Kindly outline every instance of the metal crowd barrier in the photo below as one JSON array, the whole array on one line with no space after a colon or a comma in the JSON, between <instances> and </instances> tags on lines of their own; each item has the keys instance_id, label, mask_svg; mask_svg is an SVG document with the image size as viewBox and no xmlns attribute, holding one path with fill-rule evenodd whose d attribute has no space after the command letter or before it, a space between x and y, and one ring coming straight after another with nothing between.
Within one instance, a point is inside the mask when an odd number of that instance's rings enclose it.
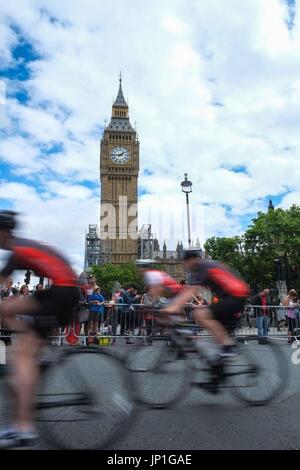
<instances>
[{"instance_id":1,"label":"metal crowd barrier","mask_svg":"<svg viewBox=\"0 0 300 470\"><path fill-rule=\"evenodd\" d=\"M91 331L91 322L87 311L85 321L82 321L82 311L79 310L75 315L73 323L63 330L61 329L51 337L54 343L61 345L71 336L78 340L81 339L83 344L87 344L89 337L94 337L98 339L108 338L111 340L118 338L141 340L146 344L148 339L154 336L163 335L164 330L155 317L154 307L137 304L115 304L106 306L99 315L97 325L92 326L97 327L97 331ZM297 308L270 305L266 306L250 305L246 305L243 311L237 317L237 326L234 334L241 336L251 336L259 334L257 326L258 318L265 317L269 336L283 337L287 337L288 331L288 318L293 314L295 318L295 327L300 327L299 314L300 306ZM182 316L177 316L177 319L186 324L195 331L195 335L202 336L208 335L208 332L193 322L193 305L187 304L184 308ZM9 338L13 338L12 334L7 330L2 329L0 332L0 339ZM204 308L207 306L195 306L198 308Z\"/></svg>"},{"instance_id":2,"label":"metal crowd barrier","mask_svg":"<svg viewBox=\"0 0 300 470\"><path fill-rule=\"evenodd\" d=\"M299 314L300 312L300 307L288 307L280 305L269 305L265 306L253 305L246 305L239 321L237 331L240 331L246 334L257 334L257 327L258 319L264 318L266 322L265 326L268 330L268 336L285 336L288 334L289 318L294 317L292 324L293 328L299 328L300 324Z\"/></svg>"},{"instance_id":3,"label":"metal crowd barrier","mask_svg":"<svg viewBox=\"0 0 300 470\"><path fill-rule=\"evenodd\" d=\"M149 338L164 334L164 330L156 319L153 311L152 314L147 313L147 307L140 304L115 304L108 307L99 315L98 328L97 334L93 335L99 339L104 337L112 339L119 338L141 340L146 343ZM267 321L268 335L275 337L287 337L288 331L288 322L287 318L290 313L290 307L269 305L264 307L256 305L247 305L238 317L235 334L239 336L249 336L258 335L257 320L260 317L266 317ZM183 315L177 317L181 322L186 324L195 331L195 335L202 336L207 336L208 332L204 330L201 326L195 324L193 320L193 306L189 304L184 308ZM87 341L87 336L84 332L84 322L82 322L79 334L74 333L77 338L82 338L84 345ZM299 327L299 312L295 308L295 326ZM204 308L207 306L197 306L197 308ZM154 308L149 305L149 309Z\"/></svg>"}]
</instances>

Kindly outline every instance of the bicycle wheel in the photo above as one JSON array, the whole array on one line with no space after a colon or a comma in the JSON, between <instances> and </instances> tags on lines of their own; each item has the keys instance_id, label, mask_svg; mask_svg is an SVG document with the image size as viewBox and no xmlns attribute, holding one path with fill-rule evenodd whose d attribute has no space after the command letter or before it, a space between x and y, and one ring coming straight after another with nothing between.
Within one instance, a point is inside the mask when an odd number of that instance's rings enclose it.
<instances>
[{"instance_id":1,"label":"bicycle wheel","mask_svg":"<svg viewBox=\"0 0 300 470\"><path fill-rule=\"evenodd\" d=\"M254 341L247 339L248 344L241 346L240 354L235 358L230 360L226 365L225 375L229 380L229 387L234 395L242 401L250 405L263 405L268 403L274 399L283 391L287 384L288 380L288 365L282 350L274 341L270 340L264 345L257 344L257 337Z\"/></svg>"},{"instance_id":2,"label":"bicycle wheel","mask_svg":"<svg viewBox=\"0 0 300 470\"><path fill-rule=\"evenodd\" d=\"M60 449L99 449L106 448L121 435L123 430L131 425L134 415L134 405L131 392L130 376L121 361L104 350L80 348L68 351L60 362L46 368L42 378L41 392L38 396L38 404L39 414L38 419L41 435L48 444Z\"/></svg>"},{"instance_id":3,"label":"bicycle wheel","mask_svg":"<svg viewBox=\"0 0 300 470\"><path fill-rule=\"evenodd\" d=\"M127 360L127 368L132 371L132 375L136 399L143 404L153 408L163 408L170 407L178 401L184 394L189 383L188 378L188 368L182 352L178 345L173 340L160 339L152 338L152 344L148 347L132 353Z\"/></svg>"}]
</instances>

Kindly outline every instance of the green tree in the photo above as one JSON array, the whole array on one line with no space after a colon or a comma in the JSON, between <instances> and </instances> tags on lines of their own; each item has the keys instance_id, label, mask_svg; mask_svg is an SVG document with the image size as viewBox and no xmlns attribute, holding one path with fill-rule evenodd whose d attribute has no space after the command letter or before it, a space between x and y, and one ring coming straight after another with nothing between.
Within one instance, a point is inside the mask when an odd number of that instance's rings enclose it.
<instances>
[{"instance_id":1,"label":"green tree","mask_svg":"<svg viewBox=\"0 0 300 470\"><path fill-rule=\"evenodd\" d=\"M258 216L252 220L252 225L248 228L243 236L243 242L245 258L245 268L248 278L252 277L259 284L276 284L275 259L281 257L283 265L283 274L289 286L299 284L296 279L292 279L291 272L291 267L300 263L300 207L294 205L289 209L285 210L281 209L271 210L266 213L258 213Z\"/></svg>"},{"instance_id":2,"label":"green tree","mask_svg":"<svg viewBox=\"0 0 300 470\"><path fill-rule=\"evenodd\" d=\"M239 236L227 238L225 237L215 237L209 238L206 242L204 246L206 252L211 259L219 260L227 264L232 266L235 270L239 271L242 269L243 259L241 248L241 240Z\"/></svg>"},{"instance_id":3,"label":"green tree","mask_svg":"<svg viewBox=\"0 0 300 470\"><path fill-rule=\"evenodd\" d=\"M134 284L140 292L143 288L143 281L137 273L135 264L133 263L115 264L107 263L100 266L92 266L91 273L95 276L97 284L101 287L102 291L108 296L111 294L114 284L118 280L123 288L128 286L130 284Z\"/></svg>"},{"instance_id":4,"label":"green tree","mask_svg":"<svg viewBox=\"0 0 300 470\"><path fill-rule=\"evenodd\" d=\"M300 281L292 271L292 267L296 266L300 267L300 207L294 205L286 210L280 209L270 210L266 213L259 212L257 217L252 220L250 225L242 236L238 237L222 238L213 237L207 240L205 244L206 251L211 258L225 262L242 275L255 290L259 288L275 286L277 279L275 269L275 259L281 257L283 265L283 273L289 287L300 287Z\"/></svg>"}]
</instances>

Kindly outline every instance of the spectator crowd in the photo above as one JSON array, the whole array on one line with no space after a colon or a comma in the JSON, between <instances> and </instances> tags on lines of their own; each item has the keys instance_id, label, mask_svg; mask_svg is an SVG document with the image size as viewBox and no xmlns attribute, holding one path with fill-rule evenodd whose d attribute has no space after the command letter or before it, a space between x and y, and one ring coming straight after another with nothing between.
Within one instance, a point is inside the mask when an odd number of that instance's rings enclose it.
<instances>
[{"instance_id":1,"label":"spectator crowd","mask_svg":"<svg viewBox=\"0 0 300 470\"><path fill-rule=\"evenodd\" d=\"M111 337L111 344L116 344L116 336L124 337L125 344L133 344L132 337L139 336L148 337L156 333L152 314L148 313L146 307L153 308L161 308L168 304L169 299L161 295L161 292L153 287L140 294L134 285L129 285L116 291L108 298L101 291L101 287L97 285L95 276L89 275L80 290L80 299L77 311L74 317L74 321L77 325L77 336L83 334L89 344L98 341L99 335L107 335ZM271 299L269 289L262 289L259 293L249 299L245 311L240 313L239 317L249 326L256 326L259 339L267 338L271 326L277 327L278 331L287 330L288 342L292 342L296 331L300 326L300 302L296 290L292 289L283 298L281 302ZM0 291L0 298L1 302L11 301L15 297L23 297L33 294L26 283L19 288L13 286L13 281L10 277ZM187 320L192 322L192 307L209 304L200 293L191 300L190 307L186 308L184 313ZM37 291L44 289L43 284L39 284L33 289ZM5 332L6 343L10 342L9 334ZM212 295L212 303L218 302L218 298ZM3 334L3 326L0 319L0 327Z\"/></svg>"},{"instance_id":2,"label":"spectator crowd","mask_svg":"<svg viewBox=\"0 0 300 470\"><path fill-rule=\"evenodd\" d=\"M290 289L280 302L271 298L269 289L262 289L259 293L250 299L245 310L245 317L249 326L253 326L254 321L257 328L258 337L265 338L269 335L270 326L276 327L278 331L287 331L288 339L289 344L293 342L293 336L299 336L300 318L300 300L297 291L294 289Z\"/></svg>"}]
</instances>

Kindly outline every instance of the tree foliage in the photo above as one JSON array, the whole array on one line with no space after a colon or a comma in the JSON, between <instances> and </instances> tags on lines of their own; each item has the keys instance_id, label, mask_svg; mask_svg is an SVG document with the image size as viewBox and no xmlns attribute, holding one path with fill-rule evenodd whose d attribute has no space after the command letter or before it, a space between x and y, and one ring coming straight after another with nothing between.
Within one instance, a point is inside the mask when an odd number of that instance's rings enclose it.
<instances>
[{"instance_id":1,"label":"tree foliage","mask_svg":"<svg viewBox=\"0 0 300 470\"><path fill-rule=\"evenodd\" d=\"M205 244L205 250L210 257L224 262L230 265L244 277L254 289L273 286L276 284L277 277L275 269L275 260L279 258L282 260L283 271L283 275L289 287L300 287L299 277L300 269L300 207L294 205L290 208L286 210L280 209L270 210L266 213L260 212L247 229L243 235L229 238L219 238L213 237L208 239Z\"/></svg>"},{"instance_id":2,"label":"tree foliage","mask_svg":"<svg viewBox=\"0 0 300 470\"><path fill-rule=\"evenodd\" d=\"M130 284L135 285L139 291L143 289L143 281L137 273L135 264L133 263L115 264L107 263L100 266L92 266L91 272L96 278L97 285L99 285L102 291L108 296L111 294L113 287L116 281L117 281L121 284L122 288L126 288Z\"/></svg>"}]
</instances>

